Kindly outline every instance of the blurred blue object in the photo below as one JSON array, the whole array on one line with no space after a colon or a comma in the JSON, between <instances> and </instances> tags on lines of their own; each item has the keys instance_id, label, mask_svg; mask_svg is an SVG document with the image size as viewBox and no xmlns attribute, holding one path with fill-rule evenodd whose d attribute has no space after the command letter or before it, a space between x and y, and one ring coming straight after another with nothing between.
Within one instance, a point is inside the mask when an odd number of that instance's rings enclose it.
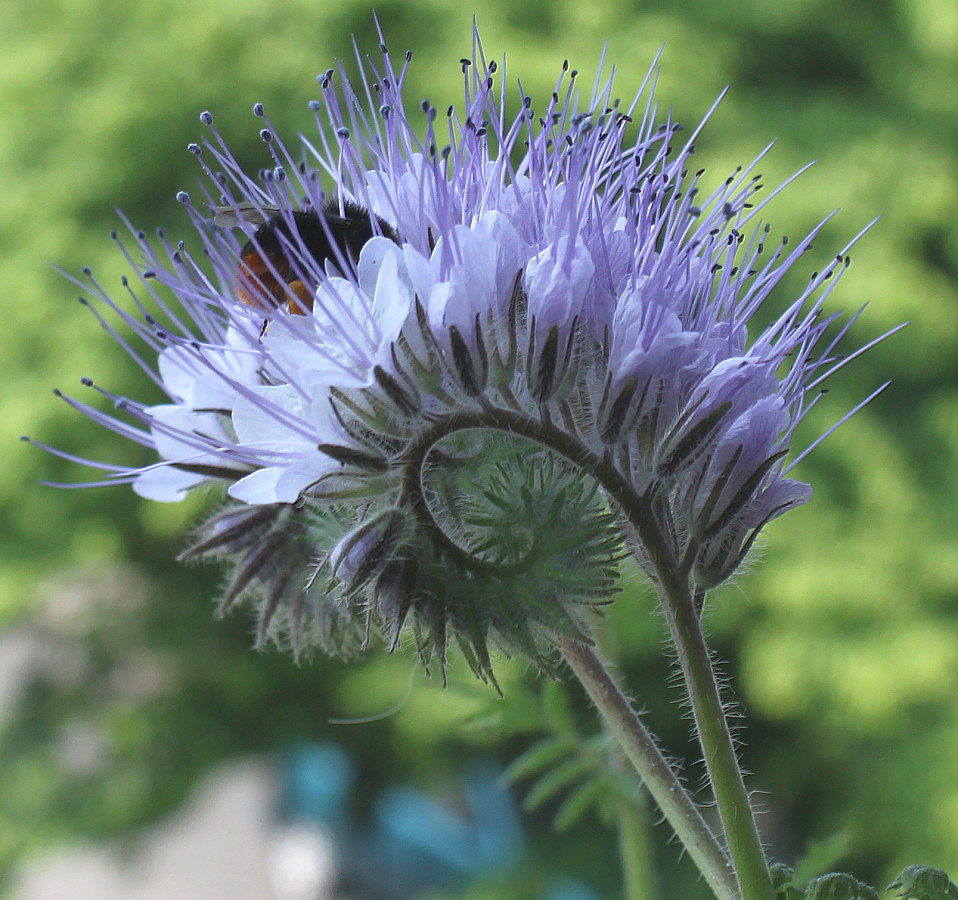
<instances>
[{"instance_id":1,"label":"blurred blue object","mask_svg":"<svg viewBox=\"0 0 958 900\"><path fill-rule=\"evenodd\" d=\"M468 769L463 781L463 790L472 816L477 844L478 857L484 861L483 865L503 869L511 868L518 863L524 851L520 816L512 797L505 785L505 779L502 770L487 763L476 763Z\"/></svg>"},{"instance_id":2,"label":"blurred blue object","mask_svg":"<svg viewBox=\"0 0 958 900\"><path fill-rule=\"evenodd\" d=\"M414 789L399 787L390 788L383 792L376 805L370 838L371 856L380 862L393 887L401 886L408 897L426 888L462 884L478 874L494 876L513 868L522 856L523 842L517 811L511 797L501 783L498 771L487 765L475 765L467 769L461 780L461 812Z\"/></svg>"},{"instance_id":3,"label":"blurred blue object","mask_svg":"<svg viewBox=\"0 0 958 900\"><path fill-rule=\"evenodd\" d=\"M495 877L514 868L523 855L523 840L517 808L501 780L501 770L488 763L467 765L455 796L447 802L407 786L388 786L376 800L369 822L354 827L351 812L351 795L356 779L355 767L343 749L331 744L297 744L286 749L280 756L281 789L278 804L278 815L286 828L298 822L323 826L334 838L338 882L344 894L370 900L410 900L428 889L458 887L478 875ZM594 895L550 894L547 900L595 900Z\"/></svg>"},{"instance_id":4,"label":"blurred blue object","mask_svg":"<svg viewBox=\"0 0 958 900\"><path fill-rule=\"evenodd\" d=\"M542 896L542 900L601 900L601 896L581 882L572 878L562 877L551 880Z\"/></svg>"},{"instance_id":5,"label":"blurred blue object","mask_svg":"<svg viewBox=\"0 0 958 900\"><path fill-rule=\"evenodd\" d=\"M481 870L487 872L510 868L521 857L522 837L517 812L510 796L499 781L499 774L486 764L468 769L461 782L465 811L461 814L418 791L408 788L388 788L377 802L374 828L389 853L409 853L432 858L436 864L469 875Z\"/></svg>"},{"instance_id":6,"label":"blurred blue object","mask_svg":"<svg viewBox=\"0 0 958 900\"><path fill-rule=\"evenodd\" d=\"M355 781L355 768L347 754L336 745L303 743L291 746L281 754L280 765L281 791L279 801L279 816L289 820L304 820L324 824L338 835L344 836L349 826L348 800Z\"/></svg>"}]
</instances>

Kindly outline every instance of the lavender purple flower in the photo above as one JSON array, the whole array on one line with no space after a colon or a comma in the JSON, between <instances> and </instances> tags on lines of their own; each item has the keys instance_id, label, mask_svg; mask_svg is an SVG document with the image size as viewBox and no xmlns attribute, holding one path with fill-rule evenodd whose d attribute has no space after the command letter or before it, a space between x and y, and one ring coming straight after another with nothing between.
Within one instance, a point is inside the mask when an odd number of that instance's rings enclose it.
<instances>
[{"instance_id":1,"label":"lavender purple flower","mask_svg":"<svg viewBox=\"0 0 958 900\"><path fill-rule=\"evenodd\" d=\"M670 120L658 126L647 80L628 104L614 99L612 78L598 79L585 101L567 64L542 109L520 93L515 114L503 69L486 59L476 36L471 59L463 61L464 105L441 112L425 101L408 110L403 93L410 58L360 61L365 73L356 86L332 68L319 79L323 99L311 103L319 136L292 149L282 142L257 103L271 165L260 180L247 176L204 112L209 139L191 148L209 178L203 198L179 195L197 233L175 246L133 231L131 305L116 302L93 281L92 292L146 348L145 355L117 331L117 339L166 394L169 402L150 407L100 391L119 407L115 417L69 398L81 412L155 451L159 461L134 469L107 467L104 483L128 483L145 498L172 502L205 485L225 489L225 504L198 532L185 557L227 558L233 571L221 608L247 595L259 599L261 641L288 635L295 649L314 644L344 655L360 651L375 632L394 647L408 624L424 661L443 660L453 638L479 676L492 678L488 641L547 665L551 635L586 638L588 611L614 594L619 561L626 547L655 581L669 568L690 578L698 596L733 575L766 523L809 499L810 487L789 477L794 430L817 400L823 381L854 357L837 357L834 347L856 316L835 331L823 304L849 261L843 250L770 325L750 336L749 321L822 227L794 245L770 240L756 159L708 196L699 196L702 171L688 174L697 131L685 140ZM330 252L315 254L297 221L313 210ZM350 247L333 229L357 220L367 238ZM274 222L274 255L267 253L257 223ZM257 292L273 301L237 303L237 292ZM216 216L245 225L240 234L212 223ZM658 538L653 548L645 538L650 521Z\"/></svg>"}]
</instances>

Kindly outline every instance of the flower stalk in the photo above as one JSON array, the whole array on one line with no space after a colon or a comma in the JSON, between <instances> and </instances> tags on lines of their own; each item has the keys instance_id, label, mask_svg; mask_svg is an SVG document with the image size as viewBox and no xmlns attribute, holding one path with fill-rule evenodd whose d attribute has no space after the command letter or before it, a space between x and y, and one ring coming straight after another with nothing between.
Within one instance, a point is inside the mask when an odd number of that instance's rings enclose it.
<instances>
[{"instance_id":1,"label":"flower stalk","mask_svg":"<svg viewBox=\"0 0 958 900\"><path fill-rule=\"evenodd\" d=\"M622 866L625 897L630 899L653 900L658 896L652 857L648 796L645 788L639 788L640 794L635 798L624 798L618 803L616 813L620 857Z\"/></svg>"},{"instance_id":2,"label":"flower stalk","mask_svg":"<svg viewBox=\"0 0 958 900\"><path fill-rule=\"evenodd\" d=\"M728 851L740 884L742 900L775 900L767 864L722 701L710 654L701 625L701 604L704 598L693 594L688 577L671 555L667 542L657 527L654 516L643 498L620 497L623 508L655 570L657 588L680 665L706 767L728 846Z\"/></svg>"},{"instance_id":3,"label":"flower stalk","mask_svg":"<svg viewBox=\"0 0 958 900\"><path fill-rule=\"evenodd\" d=\"M696 804L662 754L660 749L629 701L591 647L579 641L558 637L557 644L564 659L577 677L600 713L610 733L618 743L719 900L737 900L739 894L735 874L724 852L702 816Z\"/></svg>"},{"instance_id":4,"label":"flower stalk","mask_svg":"<svg viewBox=\"0 0 958 900\"><path fill-rule=\"evenodd\" d=\"M774 892L761 842L721 698L709 651L700 624L700 619L688 589L665 596L663 605L679 660L692 709L699 741L731 857L740 883L742 900L774 900Z\"/></svg>"}]
</instances>

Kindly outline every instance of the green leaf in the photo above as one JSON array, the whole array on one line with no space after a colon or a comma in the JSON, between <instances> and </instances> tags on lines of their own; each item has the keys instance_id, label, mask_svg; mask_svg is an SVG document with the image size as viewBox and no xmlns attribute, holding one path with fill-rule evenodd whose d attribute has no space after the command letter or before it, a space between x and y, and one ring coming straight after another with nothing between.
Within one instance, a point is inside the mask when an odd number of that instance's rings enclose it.
<instances>
[{"instance_id":1,"label":"green leaf","mask_svg":"<svg viewBox=\"0 0 958 900\"><path fill-rule=\"evenodd\" d=\"M806 891L805 900L878 900L879 896L876 890L846 873L831 873L817 877L809 883Z\"/></svg>"},{"instance_id":2,"label":"green leaf","mask_svg":"<svg viewBox=\"0 0 958 900\"><path fill-rule=\"evenodd\" d=\"M888 886L888 890L901 890L897 896L903 900L958 900L958 889L943 870L923 866L913 865L905 868L894 881Z\"/></svg>"},{"instance_id":3,"label":"green leaf","mask_svg":"<svg viewBox=\"0 0 958 900\"><path fill-rule=\"evenodd\" d=\"M597 778L590 778L572 790L562 802L554 818L554 826L557 831L562 832L567 830L577 823L583 816L605 799L609 788L608 784Z\"/></svg>"},{"instance_id":4,"label":"green leaf","mask_svg":"<svg viewBox=\"0 0 958 900\"><path fill-rule=\"evenodd\" d=\"M553 798L562 790L587 774L590 768L589 763L577 757L569 760L565 763L554 768L539 780L529 791L523 804L524 808L529 811L534 811Z\"/></svg>"},{"instance_id":5,"label":"green leaf","mask_svg":"<svg viewBox=\"0 0 958 900\"><path fill-rule=\"evenodd\" d=\"M504 773L508 781L512 783L530 777L540 771L556 764L570 753L571 749L567 743L555 737L548 737L535 744L516 759L507 767Z\"/></svg>"}]
</instances>

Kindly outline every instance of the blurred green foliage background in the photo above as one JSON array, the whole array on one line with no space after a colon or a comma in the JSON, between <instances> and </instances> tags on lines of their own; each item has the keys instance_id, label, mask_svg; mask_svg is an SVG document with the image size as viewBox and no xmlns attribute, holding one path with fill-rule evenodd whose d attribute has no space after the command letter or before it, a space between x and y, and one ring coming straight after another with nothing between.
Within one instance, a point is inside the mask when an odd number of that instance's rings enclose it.
<instances>
[{"instance_id":1,"label":"blurred green foliage background","mask_svg":"<svg viewBox=\"0 0 958 900\"><path fill-rule=\"evenodd\" d=\"M631 95L660 45L665 47L657 96L687 127L695 124L726 84L732 88L697 146L697 159L716 181L777 139L760 171L772 186L813 158L818 163L773 205L774 229L797 236L837 207L805 270L795 273L772 306L781 309L808 276L877 215L831 305L851 310L870 304L855 333L861 343L908 319L912 325L847 370L807 427L809 440L888 377L892 388L829 439L798 470L816 488L813 502L769 527L761 561L712 599L708 627L747 716L740 733L754 789L767 793L763 827L775 857L791 863L817 841L841 848L835 865L883 885L905 864L921 862L958 872L958 342L958 6L951 0L652 0L474 0L381 0L375 5L392 52L415 51L408 98L455 103L475 13L488 56L508 56L508 77L537 98L549 91L564 58L590 76L606 41L622 95ZM138 226L186 238L189 226L174 193L194 186L199 172L184 145L203 136L197 113L210 108L237 156L255 170L267 160L249 107L260 100L286 136L308 128L314 76L351 51L350 36L374 52L371 7L364 1L193 0L6 0L0 7L0 169L3 173L0 268L3 291L0 502L0 652L26 660L19 679L0 682L0 873L10 876L19 861L64 842L126 836L176 807L204 773L222 760L275 751L296 738L333 739L349 749L362 766L364 797L389 781L440 783L473 748L462 723L496 702L455 672L449 691L415 673L411 657L379 655L352 667L319 659L299 666L280 654L252 652L246 615L212 621L217 573L173 562L200 504L165 506L137 500L129 490L57 491L37 482L82 480L89 474L16 441L21 434L94 458L133 463L138 450L82 419L49 393L54 385L76 394L83 375L118 393L153 400L153 389L74 299L78 291L48 264L74 272L90 264L101 282L118 290L124 265L108 237L121 207ZM655 730L677 755L691 751L662 649L663 629L645 590L628 588L609 616L619 664ZM619 879L612 833L593 818L553 838L546 811L530 819L530 860L509 882L476 886L468 897L531 898L548 873L562 871L616 897ZM661 825L653 830L663 897L704 897ZM520 666L504 664L506 691L533 703L539 687ZM528 739L495 740L484 734L481 751L506 762ZM332 725L327 719L374 715L401 703L397 714L366 726ZM72 751L78 734L98 749L89 759Z\"/></svg>"}]
</instances>

